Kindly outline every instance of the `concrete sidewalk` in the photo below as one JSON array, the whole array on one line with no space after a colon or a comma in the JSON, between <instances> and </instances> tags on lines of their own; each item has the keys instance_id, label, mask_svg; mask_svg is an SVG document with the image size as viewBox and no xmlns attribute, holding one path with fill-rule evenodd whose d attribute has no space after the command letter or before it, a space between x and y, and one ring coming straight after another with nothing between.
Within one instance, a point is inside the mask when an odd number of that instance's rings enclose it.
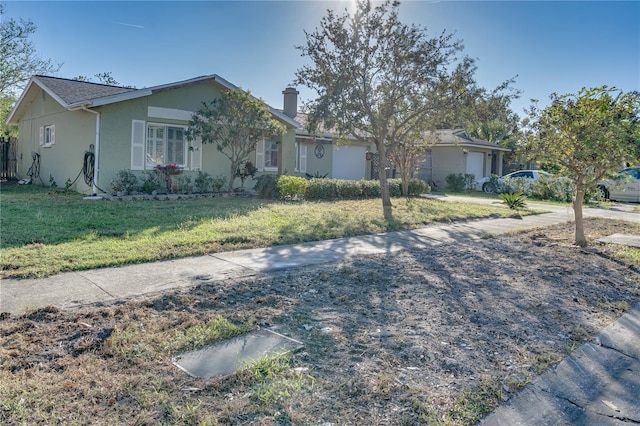
<instances>
[{"instance_id":1,"label":"concrete sidewalk","mask_svg":"<svg viewBox=\"0 0 640 426\"><path fill-rule=\"evenodd\" d=\"M249 277L256 274L279 269L336 262L347 256L383 253L406 249L430 247L440 244L479 238L487 234L498 234L517 229L566 222L574 217L566 209L552 206L553 212L528 216L518 219L489 219L446 225L438 224L415 230L395 232L257 249L235 251L164 261L110 268L61 273L47 278L18 280L8 279L0 281L0 312L6 312L16 315L31 309L54 305L62 309L69 309L100 302L107 303L178 288L183 288L210 281Z\"/></svg>"},{"instance_id":2,"label":"concrete sidewalk","mask_svg":"<svg viewBox=\"0 0 640 426\"><path fill-rule=\"evenodd\" d=\"M6 280L0 281L0 311L17 315L31 309L54 305L62 309L76 308L86 305L111 302L231 278L242 278L274 270L340 261L348 256L385 253L414 248L427 248L442 244L475 240L489 234L497 235L514 230L573 221L573 210L566 207L529 203L530 207L550 212L516 219L488 219L449 225L438 224L421 229L259 249L236 251L151 263L60 274L44 279ZM618 425L640 422L640 304L601 333L596 342L583 345L564 361L541 376L516 396L483 420L482 425ZM621 205L611 209L584 209L584 216L640 221L640 214L632 212L635 207ZM444 197L444 200L492 203L496 201L480 198Z\"/></svg>"},{"instance_id":3,"label":"concrete sidewalk","mask_svg":"<svg viewBox=\"0 0 640 426\"><path fill-rule=\"evenodd\" d=\"M593 343L587 343L576 349L571 355L536 379L510 400L496 409L479 424L484 426L574 425L613 426L640 424L640 305L638 305L600 333Z\"/></svg>"},{"instance_id":4,"label":"concrete sidewalk","mask_svg":"<svg viewBox=\"0 0 640 426\"><path fill-rule=\"evenodd\" d=\"M520 219L488 219L447 225L437 224L420 229L265 248L228 252L157 262L58 274L47 278L18 280L8 279L0 281L0 312L6 312L16 315L32 309L54 305L64 310L101 302L106 303L219 280L248 277L260 273L286 268L335 262L349 256L384 253L413 248L426 248L441 244L481 238L488 234L497 235L514 230L566 222L574 219L571 207L530 203L530 207L550 212L527 216ZM640 214L630 212L635 207L622 205L613 209L584 209L584 217L604 217L640 222ZM490 204L496 200L466 197L435 197L443 200L472 202Z\"/></svg>"}]
</instances>

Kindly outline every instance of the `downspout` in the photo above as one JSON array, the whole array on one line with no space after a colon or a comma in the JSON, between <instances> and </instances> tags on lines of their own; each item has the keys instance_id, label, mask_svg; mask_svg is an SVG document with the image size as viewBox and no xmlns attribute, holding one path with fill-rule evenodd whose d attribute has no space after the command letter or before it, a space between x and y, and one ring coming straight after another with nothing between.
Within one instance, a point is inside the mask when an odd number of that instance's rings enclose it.
<instances>
[{"instance_id":1,"label":"downspout","mask_svg":"<svg viewBox=\"0 0 640 426\"><path fill-rule=\"evenodd\" d=\"M94 166L92 182L92 196L97 196L97 188L96 184L98 177L99 154L100 130L100 120L101 116L99 112L91 110L87 108L83 105L81 108L82 110L96 115L96 128L95 145L94 162Z\"/></svg>"}]
</instances>

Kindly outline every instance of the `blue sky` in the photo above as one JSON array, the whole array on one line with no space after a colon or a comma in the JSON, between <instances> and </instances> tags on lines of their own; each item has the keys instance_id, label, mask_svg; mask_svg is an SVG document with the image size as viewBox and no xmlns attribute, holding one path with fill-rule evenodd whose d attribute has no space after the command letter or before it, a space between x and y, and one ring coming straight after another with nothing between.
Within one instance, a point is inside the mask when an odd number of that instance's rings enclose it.
<instances>
[{"instance_id":1,"label":"blue sky","mask_svg":"<svg viewBox=\"0 0 640 426\"><path fill-rule=\"evenodd\" d=\"M41 56L63 64L57 76L69 78L109 71L118 82L142 88L216 73L279 108L282 104L282 90L293 81L295 70L306 62L295 47L305 42L304 30L314 30L328 8L340 11L353 9L352 1L265 1L133 2L117 1L105 2L3 1L6 17L32 19L38 28L32 40ZM615 86L625 91L640 90L640 1L602 2L444 1L438 2L413 0L404 2L400 7L402 20L426 27L432 36L444 30L455 33L464 43L466 55L477 59L477 81L487 89L517 75L515 87L523 91L522 98L511 105L521 116L530 99L537 98L544 107L551 92L566 93L575 92L582 88L603 85ZM303 87L299 87L301 99L309 99L314 94Z\"/></svg>"}]
</instances>

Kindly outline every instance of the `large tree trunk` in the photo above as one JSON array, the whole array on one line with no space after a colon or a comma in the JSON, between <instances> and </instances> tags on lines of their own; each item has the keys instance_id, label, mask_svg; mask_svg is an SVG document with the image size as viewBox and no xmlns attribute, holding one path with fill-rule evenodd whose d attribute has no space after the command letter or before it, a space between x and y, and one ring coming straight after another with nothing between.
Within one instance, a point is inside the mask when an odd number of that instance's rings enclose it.
<instances>
[{"instance_id":1,"label":"large tree trunk","mask_svg":"<svg viewBox=\"0 0 640 426\"><path fill-rule=\"evenodd\" d=\"M383 208L383 213L385 220L392 220L392 204L390 199L390 195L386 172L387 157L386 148L383 143L377 143L378 157L379 162L378 166L380 187L381 191L382 204Z\"/></svg>"},{"instance_id":2,"label":"large tree trunk","mask_svg":"<svg viewBox=\"0 0 640 426\"><path fill-rule=\"evenodd\" d=\"M575 198L573 202L574 213L575 219L575 244L578 246L583 247L587 246L587 242L584 231L583 210L583 203L585 192L585 188L577 187Z\"/></svg>"}]
</instances>

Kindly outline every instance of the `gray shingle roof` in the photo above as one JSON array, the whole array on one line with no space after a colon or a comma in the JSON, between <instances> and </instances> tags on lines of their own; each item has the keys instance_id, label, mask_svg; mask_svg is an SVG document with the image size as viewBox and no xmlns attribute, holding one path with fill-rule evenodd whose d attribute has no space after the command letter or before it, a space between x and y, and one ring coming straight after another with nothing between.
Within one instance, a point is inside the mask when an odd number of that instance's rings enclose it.
<instances>
[{"instance_id":1,"label":"gray shingle roof","mask_svg":"<svg viewBox=\"0 0 640 426\"><path fill-rule=\"evenodd\" d=\"M115 95L136 90L136 89L120 87L81 81L45 76L36 76L37 79L59 97L63 101L68 105L71 105L98 98L108 96Z\"/></svg>"}]
</instances>

